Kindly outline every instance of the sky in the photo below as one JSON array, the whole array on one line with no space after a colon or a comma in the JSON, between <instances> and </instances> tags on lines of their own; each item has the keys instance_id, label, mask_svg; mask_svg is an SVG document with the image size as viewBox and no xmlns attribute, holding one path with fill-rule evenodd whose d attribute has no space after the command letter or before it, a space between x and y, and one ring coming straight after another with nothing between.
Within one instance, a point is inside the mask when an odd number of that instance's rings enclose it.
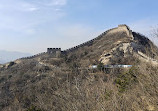
<instances>
[{"instance_id":1,"label":"sky","mask_svg":"<svg viewBox=\"0 0 158 111\"><path fill-rule=\"evenodd\" d=\"M0 0L0 50L15 51L24 52L34 54L45 52L48 47L52 48L61 47L62 49L66 49L87 41L96 37L101 33L108 29L116 27L120 24L127 24L133 30L141 33L148 36L158 45L158 41L150 36L153 28L158 27L158 10L157 3L158 5L158 0Z\"/></svg>"}]
</instances>

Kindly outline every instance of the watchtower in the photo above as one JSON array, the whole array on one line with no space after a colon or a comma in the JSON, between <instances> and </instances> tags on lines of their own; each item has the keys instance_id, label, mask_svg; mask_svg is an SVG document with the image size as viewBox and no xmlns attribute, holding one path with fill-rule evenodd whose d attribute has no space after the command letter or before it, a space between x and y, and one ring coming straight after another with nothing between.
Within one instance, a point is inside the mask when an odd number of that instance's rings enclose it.
<instances>
[{"instance_id":1,"label":"watchtower","mask_svg":"<svg viewBox=\"0 0 158 111\"><path fill-rule=\"evenodd\" d=\"M59 58L61 55L61 48L47 48L47 53L53 57Z\"/></svg>"},{"instance_id":2,"label":"watchtower","mask_svg":"<svg viewBox=\"0 0 158 111\"><path fill-rule=\"evenodd\" d=\"M129 26L128 26L125 24L120 24L122 25L118 25L118 28L122 29L127 31L128 36L132 38L130 39L134 39L132 32L132 31Z\"/></svg>"}]
</instances>

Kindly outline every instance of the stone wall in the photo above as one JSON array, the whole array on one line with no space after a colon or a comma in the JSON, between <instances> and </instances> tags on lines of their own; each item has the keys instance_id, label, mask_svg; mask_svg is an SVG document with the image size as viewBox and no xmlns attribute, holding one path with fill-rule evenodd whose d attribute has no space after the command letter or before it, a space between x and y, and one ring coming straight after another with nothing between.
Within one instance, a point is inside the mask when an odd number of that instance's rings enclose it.
<instances>
[{"instance_id":1,"label":"stone wall","mask_svg":"<svg viewBox=\"0 0 158 111\"><path fill-rule=\"evenodd\" d=\"M97 37L91 40L86 42L74 47L70 48L66 50L63 51L66 53L68 53L73 51L81 47L91 45L95 40L99 39L105 35L109 33L115 33L121 31L119 32L123 31L126 32L129 37L131 37L132 40L133 38L132 30L130 30L130 29L127 25L123 24L122 25L118 25L118 27L117 28L113 28L106 31L101 34Z\"/></svg>"},{"instance_id":2,"label":"stone wall","mask_svg":"<svg viewBox=\"0 0 158 111\"><path fill-rule=\"evenodd\" d=\"M73 51L79 48L86 46L92 45L94 41L99 39L103 37L105 35L110 31L116 29L114 28L112 29L110 29L104 32L95 38L86 42L83 43L74 47L67 49L62 52L67 53L68 53Z\"/></svg>"},{"instance_id":3,"label":"stone wall","mask_svg":"<svg viewBox=\"0 0 158 111\"><path fill-rule=\"evenodd\" d=\"M63 54L66 54L70 52L75 51L75 50L80 48L86 46L92 45L94 41L99 39L103 37L104 35L118 32L121 31L119 32L123 31L126 32L129 37L131 37L132 41L133 39L132 29L131 31L130 29L127 25L123 24L122 25L118 25L118 26L117 28L113 28L106 31L101 34L95 38L86 42L83 43L74 47L61 51L61 48L49 48L48 47L47 52L41 53L30 57L20 58L23 59L32 59L32 58L40 56L47 53L50 54L55 57L60 57L62 53Z\"/></svg>"},{"instance_id":4,"label":"stone wall","mask_svg":"<svg viewBox=\"0 0 158 111\"><path fill-rule=\"evenodd\" d=\"M32 59L36 57L39 57L43 55L48 54L52 57L56 57L59 58L60 57L62 52L61 49L62 48L47 48L47 52L40 53L32 56L20 58L21 59Z\"/></svg>"},{"instance_id":5,"label":"stone wall","mask_svg":"<svg viewBox=\"0 0 158 111\"><path fill-rule=\"evenodd\" d=\"M50 54L54 54L58 51L61 52L61 48L47 48L47 53Z\"/></svg>"},{"instance_id":6,"label":"stone wall","mask_svg":"<svg viewBox=\"0 0 158 111\"><path fill-rule=\"evenodd\" d=\"M110 30L109 33L110 34L116 33L119 32L124 32L128 35L127 36L131 38L131 40L135 39L133 37L132 30L130 30L130 29L127 25L123 24L122 25L118 25L118 27L113 29L114 30Z\"/></svg>"},{"instance_id":7,"label":"stone wall","mask_svg":"<svg viewBox=\"0 0 158 111\"><path fill-rule=\"evenodd\" d=\"M47 53L45 52L41 53L40 53L32 56L20 58L21 59L30 59L41 56Z\"/></svg>"}]
</instances>

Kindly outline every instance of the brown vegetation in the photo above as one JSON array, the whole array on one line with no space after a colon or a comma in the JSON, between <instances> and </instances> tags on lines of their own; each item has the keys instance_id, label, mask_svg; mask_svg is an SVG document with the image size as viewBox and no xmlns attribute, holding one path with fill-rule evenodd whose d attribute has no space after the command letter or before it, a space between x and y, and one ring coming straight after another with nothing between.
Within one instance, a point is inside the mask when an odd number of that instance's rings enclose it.
<instances>
[{"instance_id":1,"label":"brown vegetation","mask_svg":"<svg viewBox=\"0 0 158 111\"><path fill-rule=\"evenodd\" d=\"M124 69L122 68L118 68L106 69L101 66L105 65L99 61L100 56L102 55L104 51L110 51L117 46L122 43L129 43L134 42L138 47L136 49L141 51L150 57L156 58L158 54L158 50L156 46L151 42L140 34L134 33L134 41L129 40L127 34L118 32L110 35L105 35L101 38L94 41L91 45L78 48L77 50L70 53L61 58L54 58L43 56L40 58L22 60L20 63L12 62L7 65L0 68L0 110L3 111L75 111L142 111L154 111L158 110L158 66L142 61L138 58L131 54L126 55L122 52L118 50L114 52L112 57L109 62L111 64L128 64L133 65L133 67ZM88 68L92 64L98 64L98 69L93 70Z\"/></svg>"},{"instance_id":2,"label":"brown vegetation","mask_svg":"<svg viewBox=\"0 0 158 111\"><path fill-rule=\"evenodd\" d=\"M127 70L123 70L118 73L112 71L110 74L108 74L98 71L94 74L90 74L87 70L80 70L75 69L69 72L70 73L65 73L62 69L58 69L50 71L43 73L35 73L34 71L30 71L24 74L12 74L12 76L5 72L3 77L1 73L1 79L0 83L1 87L0 102L0 107L2 111L16 111L20 110L35 111L44 111L75 110L81 111L86 110L94 111L99 110L106 111L104 110L111 111L118 111L126 110L130 111L141 110L150 110L152 109L156 111L158 98L158 78L158 72L157 67L155 67L150 64L146 65L144 64L140 64L139 67L133 67Z\"/></svg>"}]
</instances>

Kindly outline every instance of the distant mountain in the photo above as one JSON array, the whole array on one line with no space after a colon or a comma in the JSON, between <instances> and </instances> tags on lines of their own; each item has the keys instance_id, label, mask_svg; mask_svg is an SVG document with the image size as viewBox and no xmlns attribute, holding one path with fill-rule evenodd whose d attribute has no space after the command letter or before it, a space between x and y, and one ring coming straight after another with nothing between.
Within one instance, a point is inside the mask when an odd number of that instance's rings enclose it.
<instances>
[{"instance_id":1,"label":"distant mountain","mask_svg":"<svg viewBox=\"0 0 158 111\"><path fill-rule=\"evenodd\" d=\"M0 50L0 64L2 64L8 62L13 61L19 58L24 57L30 56L32 55L28 53L16 52L6 51Z\"/></svg>"}]
</instances>

